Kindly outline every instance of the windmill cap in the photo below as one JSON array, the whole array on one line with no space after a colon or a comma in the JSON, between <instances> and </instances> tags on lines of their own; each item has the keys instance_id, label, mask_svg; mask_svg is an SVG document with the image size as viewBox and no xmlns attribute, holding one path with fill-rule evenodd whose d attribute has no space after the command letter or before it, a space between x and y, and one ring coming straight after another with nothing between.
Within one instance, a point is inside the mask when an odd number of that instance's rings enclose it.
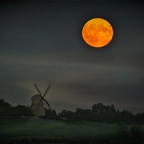
<instances>
[{"instance_id":1,"label":"windmill cap","mask_svg":"<svg viewBox=\"0 0 144 144\"><path fill-rule=\"evenodd\" d=\"M39 94L37 94L31 97L32 102L33 101L38 101L42 100L42 96Z\"/></svg>"}]
</instances>

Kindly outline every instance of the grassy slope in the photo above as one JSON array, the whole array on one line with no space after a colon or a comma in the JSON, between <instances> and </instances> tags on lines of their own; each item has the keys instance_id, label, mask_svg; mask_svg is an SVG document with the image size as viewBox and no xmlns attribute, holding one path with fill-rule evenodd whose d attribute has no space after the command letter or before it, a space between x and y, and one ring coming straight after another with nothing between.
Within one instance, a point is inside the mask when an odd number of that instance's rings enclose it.
<instances>
[{"instance_id":1,"label":"grassy slope","mask_svg":"<svg viewBox=\"0 0 144 144\"><path fill-rule=\"evenodd\" d=\"M0 123L0 136L8 136L12 137L21 136L36 136L40 137L57 138L101 138L115 136L116 132L116 125L112 124L99 123L95 122L74 122L68 121L52 120L36 118L30 118L30 119L26 121L12 120L14 121L6 120L8 121L1 120Z\"/></svg>"}]
</instances>

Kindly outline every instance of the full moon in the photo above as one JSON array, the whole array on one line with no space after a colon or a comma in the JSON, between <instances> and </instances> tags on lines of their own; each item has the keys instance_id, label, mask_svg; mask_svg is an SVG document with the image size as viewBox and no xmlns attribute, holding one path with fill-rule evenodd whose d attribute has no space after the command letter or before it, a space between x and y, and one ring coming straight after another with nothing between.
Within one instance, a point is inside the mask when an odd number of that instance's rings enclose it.
<instances>
[{"instance_id":1,"label":"full moon","mask_svg":"<svg viewBox=\"0 0 144 144\"><path fill-rule=\"evenodd\" d=\"M82 36L84 40L86 43L94 48L100 48L106 45L112 40L113 34L113 29L110 23L104 19L100 18L94 18L92 19L85 23L85 24L82 29Z\"/></svg>"}]
</instances>

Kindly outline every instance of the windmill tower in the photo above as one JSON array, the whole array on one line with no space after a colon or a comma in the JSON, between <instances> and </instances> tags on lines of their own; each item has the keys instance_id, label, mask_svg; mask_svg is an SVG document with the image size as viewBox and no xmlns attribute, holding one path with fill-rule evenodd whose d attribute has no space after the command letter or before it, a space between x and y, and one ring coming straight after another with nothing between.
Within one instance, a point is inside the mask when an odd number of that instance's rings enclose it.
<instances>
[{"instance_id":1,"label":"windmill tower","mask_svg":"<svg viewBox=\"0 0 144 144\"><path fill-rule=\"evenodd\" d=\"M43 117L46 116L45 110L44 107L44 102L47 104L50 109L51 109L50 105L49 104L45 98L46 95L50 88L50 85L48 86L44 94L42 96L42 94L37 85L38 84L34 84L34 85L37 90L39 94L37 94L31 97L32 102L31 106L31 110L34 116L39 116Z\"/></svg>"}]
</instances>

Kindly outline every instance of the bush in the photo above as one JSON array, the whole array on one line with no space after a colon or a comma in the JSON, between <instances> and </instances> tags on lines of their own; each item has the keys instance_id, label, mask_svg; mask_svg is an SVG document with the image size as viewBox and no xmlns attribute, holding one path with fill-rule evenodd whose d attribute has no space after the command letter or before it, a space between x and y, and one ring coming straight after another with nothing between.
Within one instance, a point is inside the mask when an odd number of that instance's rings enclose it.
<instances>
[{"instance_id":1,"label":"bush","mask_svg":"<svg viewBox=\"0 0 144 144\"><path fill-rule=\"evenodd\" d=\"M143 139L144 141L143 136L144 138L144 133L140 126L136 125L134 125L130 127L130 132L132 140L139 142L141 142Z\"/></svg>"},{"instance_id":2,"label":"bush","mask_svg":"<svg viewBox=\"0 0 144 144\"><path fill-rule=\"evenodd\" d=\"M118 124L117 128L117 132L118 136L121 140L125 140L129 138L129 129L127 125L124 123L122 122Z\"/></svg>"}]
</instances>

